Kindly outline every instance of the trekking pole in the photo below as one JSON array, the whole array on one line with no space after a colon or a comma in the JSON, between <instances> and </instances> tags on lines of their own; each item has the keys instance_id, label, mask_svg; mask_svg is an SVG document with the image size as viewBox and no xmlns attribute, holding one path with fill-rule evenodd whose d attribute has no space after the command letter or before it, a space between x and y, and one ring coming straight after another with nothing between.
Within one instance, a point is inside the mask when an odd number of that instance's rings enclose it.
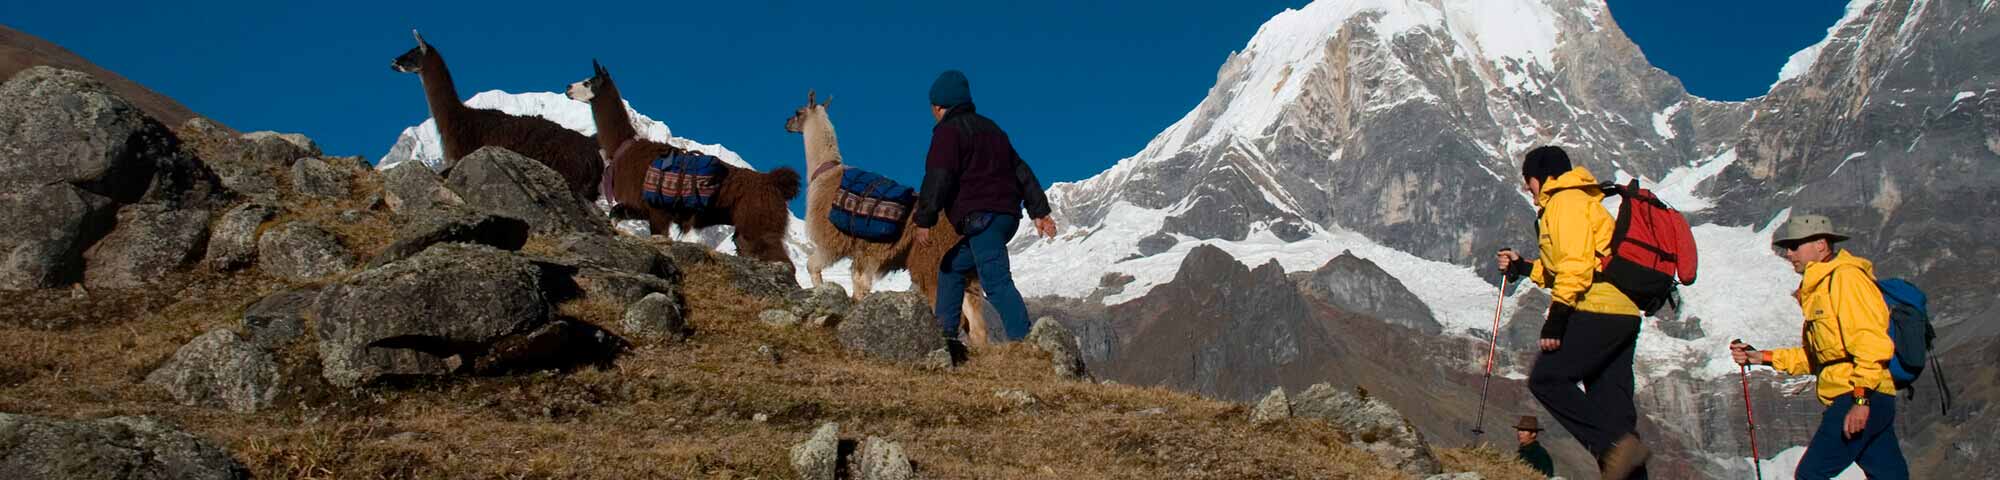
<instances>
[{"instance_id":1,"label":"trekking pole","mask_svg":"<svg viewBox=\"0 0 2000 480\"><path fill-rule=\"evenodd\" d=\"M1749 393L1747 365L1739 365L1746 412L1746 420L1748 427L1750 447L1753 455L1752 459L1754 471L1758 480L1765 478L1761 474L1761 456L1758 450L1756 439L1756 427L1754 419L1754 411Z\"/></svg>"},{"instance_id":2,"label":"trekking pole","mask_svg":"<svg viewBox=\"0 0 2000 480\"><path fill-rule=\"evenodd\" d=\"M1489 344L1489 357L1486 363L1484 378L1482 385L1478 416L1474 427L1471 431L1474 435L1474 444L1477 445L1483 433L1483 417L1497 352L1497 337L1501 314L1504 310L1505 292L1510 279L1508 275L1503 272L1499 290Z\"/></svg>"}]
</instances>

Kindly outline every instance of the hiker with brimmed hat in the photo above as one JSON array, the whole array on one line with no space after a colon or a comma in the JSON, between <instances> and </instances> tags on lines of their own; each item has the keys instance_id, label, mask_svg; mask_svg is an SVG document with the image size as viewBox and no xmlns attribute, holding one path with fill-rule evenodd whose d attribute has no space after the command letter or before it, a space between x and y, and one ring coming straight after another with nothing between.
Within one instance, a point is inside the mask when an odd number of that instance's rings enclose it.
<instances>
[{"instance_id":1,"label":"hiker with brimmed hat","mask_svg":"<svg viewBox=\"0 0 2000 480\"><path fill-rule=\"evenodd\" d=\"M1553 460L1549 453L1537 440L1541 430L1537 416L1522 416L1515 426L1519 443L1517 454L1519 459L1546 477L1551 477L1555 476Z\"/></svg>"},{"instance_id":2,"label":"hiker with brimmed hat","mask_svg":"<svg viewBox=\"0 0 2000 480\"><path fill-rule=\"evenodd\" d=\"M1597 459L1604 479L1646 478L1644 465L1651 452L1636 433L1638 415L1634 403L1634 351L1640 327L1640 306L1610 282L1598 281L1601 260L1610 256L1615 220L1602 204L1606 194L1588 170L1573 166L1563 148L1543 145L1526 153L1522 167L1523 188L1538 209L1540 259L1526 259L1506 248L1497 253L1499 268L1509 276L1524 276L1550 291L1552 302L1540 331L1540 350L1529 374L1530 391L1549 413Z\"/></svg>"},{"instance_id":3,"label":"hiker with brimmed hat","mask_svg":"<svg viewBox=\"0 0 2000 480\"><path fill-rule=\"evenodd\" d=\"M1817 397L1827 408L1795 472L1797 479L1829 479L1857 463L1870 479L1889 480L1910 478L1894 429L1896 389L1887 364L1896 351L1888 332L1890 313L1875 279L1872 262L1835 246L1850 237L1837 233L1830 218L1818 215L1795 215L1783 225L1772 243L1778 255L1787 259L1802 277L1795 294L1804 315L1802 334L1804 346L1763 351L1736 340L1730 346L1732 360L1741 365L1767 365L1787 374L1817 376Z\"/></svg>"}]
</instances>

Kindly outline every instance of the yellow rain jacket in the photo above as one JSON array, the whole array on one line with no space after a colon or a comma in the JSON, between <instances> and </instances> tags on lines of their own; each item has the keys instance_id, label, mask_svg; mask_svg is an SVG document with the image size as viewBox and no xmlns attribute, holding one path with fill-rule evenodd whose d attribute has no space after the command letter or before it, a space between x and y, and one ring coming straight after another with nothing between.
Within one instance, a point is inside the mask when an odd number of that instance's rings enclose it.
<instances>
[{"instance_id":1,"label":"yellow rain jacket","mask_svg":"<svg viewBox=\"0 0 2000 480\"><path fill-rule=\"evenodd\" d=\"M1851 395L1857 385L1892 396L1896 393L1894 382L1886 366L1894 353L1894 345L1888 334L1889 311L1874 280L1871 262L1842 250L1831 261L1808 263L1796 295L1805 317L1802 335L1805 347L1770 350L1770 363L1775 369L1794 375L1814 374L1818 376L1817 393L1822 404L1830 405L1838 396Z\"/></svg>"},{"instance_id":2,"label":"yellow rain jacket","mask_svg":"<svg viewBox=\"0 0 2000 480\"><path fill-rule=\"evenodd\" d=\"M1596 276L1602 259L1611 255L1610 243L1616 227L1614 217L1601 205L1605 196L1591 172L1578 167L1544 183L1535 203L1541 208L1538 220L1540 258L1534 262L1530 278L1538 285L1549 290L1555 302L1571 306L1578 311L1616 315L1640 315L1640 310L1632 300L1608 282L1596 282Z\"/></svg>"}]
</instances>

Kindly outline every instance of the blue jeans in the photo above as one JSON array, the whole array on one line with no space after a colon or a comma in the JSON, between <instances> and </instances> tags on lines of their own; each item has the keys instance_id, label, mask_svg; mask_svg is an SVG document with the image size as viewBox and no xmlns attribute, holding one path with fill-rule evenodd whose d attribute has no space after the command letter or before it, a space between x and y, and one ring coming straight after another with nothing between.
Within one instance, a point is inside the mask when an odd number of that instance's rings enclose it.
<instances>
[{"instance_id":1,"label":"blue jeans","mask_svg":"<svg viewBox=\"0 0 2000 480\"><path fill-rule=\"evenodd\" d=\"M939 267L936 315L943 333L947 338L957 338L964 293L968 285L967 276L975 272L987 297L1000 314L1008 342L1024 338L1030 330L1025 302L1012 280L1007 244L1018 229L1020 219L1011 215L977 212L966 220L965 237L945 254Z\"/></svg>"},{"instance_id":2,"label":"blue jeans","mask_svg":"<svg viewBox=\"0 0 2000 480\"><path fill-rule=\"evenodd\" d=\"M1864 430L1850 439L1844 438L1843 431L1846 416L1855 405L1852 396L1841 395L1824 412L1821 423L1796 469L1795 478L1802 480L1831 479L1853 464L1858 464L1870 480L1903 480L1909 478L1908 468L1894 430L1896 396L1873 392L1869 393L1870 411Z\"/></svg>"}]
</instances>

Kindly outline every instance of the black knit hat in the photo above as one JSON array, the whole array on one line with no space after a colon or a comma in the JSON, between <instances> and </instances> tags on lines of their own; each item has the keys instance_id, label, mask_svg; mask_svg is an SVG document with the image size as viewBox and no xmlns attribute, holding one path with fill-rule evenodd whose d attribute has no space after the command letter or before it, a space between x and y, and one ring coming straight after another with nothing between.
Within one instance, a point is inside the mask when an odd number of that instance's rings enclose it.
<instances>
[{"instance_id":1,"label":"black knit hat","mask_svg":"<svg viewBox=\"0 0 2000 480\"><path fill-rule=\"evenodd\" d=\"M1566 153L1562 148L1555 146L1542 146L1528 152L1522 165L1522 175L1524 179L1541 179L1546 182L1548 178L1560 176L1572 169L1572 165Z\"/></svg>"}]
</instances>

